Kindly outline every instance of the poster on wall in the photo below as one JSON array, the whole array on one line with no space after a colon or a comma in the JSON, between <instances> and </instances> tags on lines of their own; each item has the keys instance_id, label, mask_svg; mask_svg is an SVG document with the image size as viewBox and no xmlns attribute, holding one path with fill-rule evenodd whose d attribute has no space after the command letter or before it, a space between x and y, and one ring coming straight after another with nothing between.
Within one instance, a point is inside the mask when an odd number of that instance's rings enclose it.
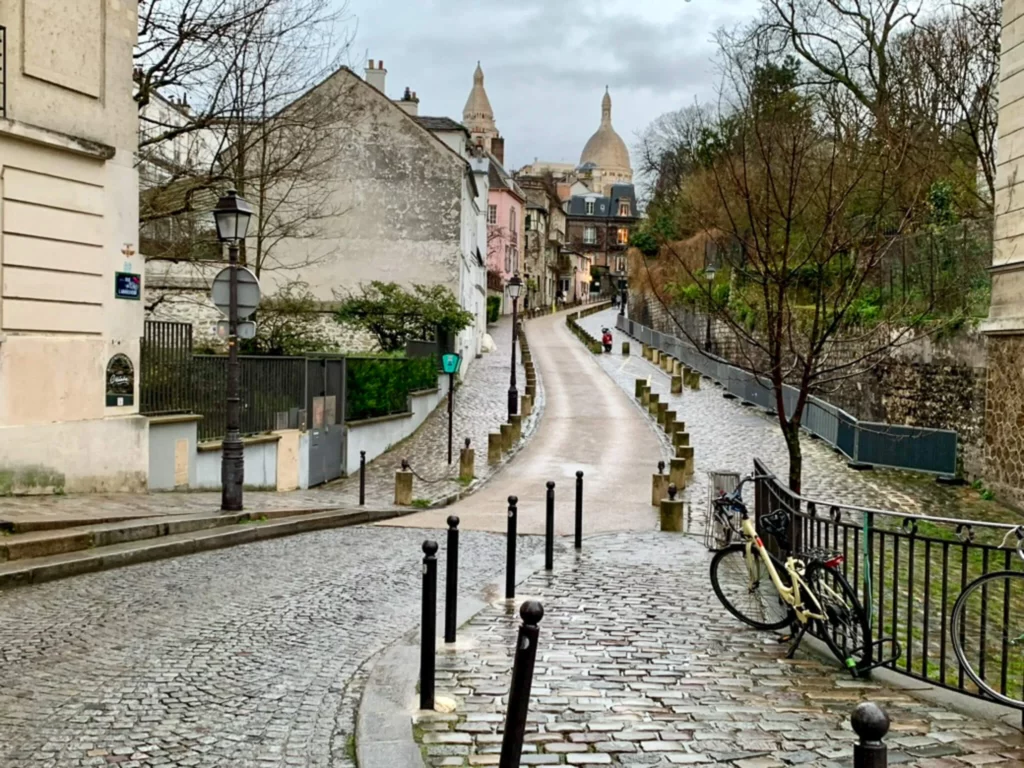
<instances>
[{"instance_id":1,"label":"poster on wall","mask_svg":"<svg viewBox=\"0 0 1024 768\"><path fill-rule=\"evenodd\" d=\"M134 402L134 370L131 360L125 355L120 353L113 356L108 362L106 370L106 407L113 407L132 406Z\"/></svg>"}]
</instances>

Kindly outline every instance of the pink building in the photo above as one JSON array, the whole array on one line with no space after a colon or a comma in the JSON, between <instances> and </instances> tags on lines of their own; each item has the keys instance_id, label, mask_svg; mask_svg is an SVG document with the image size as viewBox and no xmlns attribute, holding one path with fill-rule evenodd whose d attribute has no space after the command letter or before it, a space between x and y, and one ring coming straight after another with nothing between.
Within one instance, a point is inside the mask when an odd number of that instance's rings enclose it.
<instances>
[{"instance_id":1,"label":"pink building","mask_svg":"<svg viewBox=\"0 0 1024 768\"><path fill-rule=\"evenodd\" d=\"M488 202L488 254L487 263L489 280L488 289L491 294L505 294L504 287L513 275L518 274L525 279L522 270L522 255L525 242L524 210L526 201L525 195L496 158L492 154L490 168ZM511 312L511 302L507 300L503 302L503 312Z\"/></svg>"}]
</instances>

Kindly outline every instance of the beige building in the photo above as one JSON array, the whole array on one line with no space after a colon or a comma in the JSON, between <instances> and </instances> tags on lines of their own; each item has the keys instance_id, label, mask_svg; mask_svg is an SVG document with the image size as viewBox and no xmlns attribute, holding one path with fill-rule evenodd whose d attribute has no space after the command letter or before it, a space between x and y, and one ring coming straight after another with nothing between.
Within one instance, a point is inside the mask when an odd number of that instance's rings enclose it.
<instances>
[{"instance_id":1,"label":"beige building","mask_svg":"<svg viewBox=\"0 0 1024 768\"><path fill-rule=\"evenodd\" d=\"M145 490L148 461L147 421L138 415L139 339L142 331L141 260L137 253L137 176L134 165L138 118L132 95L132 56L137 30L137 4L112 0L6 0L0 4L0 31L4 50L0 138L0 494L15 492Z\"/></svg>"}]
</instances>

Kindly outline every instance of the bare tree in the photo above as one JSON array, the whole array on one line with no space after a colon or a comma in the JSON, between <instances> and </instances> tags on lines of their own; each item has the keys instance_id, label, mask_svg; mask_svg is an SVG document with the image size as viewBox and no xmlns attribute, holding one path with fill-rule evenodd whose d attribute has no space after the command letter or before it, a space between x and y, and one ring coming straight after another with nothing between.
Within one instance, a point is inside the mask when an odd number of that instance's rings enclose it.
<instances>
[{"instance_id":1,"label":"bare tree","mask_svg":"<svg viewBox=\"0 0 1024 768\"><path fill-rule=\"evenodd\" d=\"M678 302L680 287L694 294L697 306L725 325L739 341L740 365L762 378L772 389L780 428L789 450L789 486L799 492L802 473L800 426L809 396L822 386L859 373L911 336L926 308L895 300L877 308L869 320L858 311L873 278L892 245L892 236L909 226L909 214L892 204L897 187L893 181L905 171L905 149L891 142L884 147L870 138L851 134L847 129L855 114L834 123L842 102L828 102L817 89L800 87L797 61L779 59L763 37L757 44L726 50L732 96L730 107L702 126L695 169L679 188L697 226L719 255L717 282L705 279L703 260L669 243L663 250L676 274L653 284L654 295L668 307ZM700 347L687 326L672 316L681 334ZM788 384L798 392L795 402L788 402L783 391Z\"/></svg>"}]
</instances>

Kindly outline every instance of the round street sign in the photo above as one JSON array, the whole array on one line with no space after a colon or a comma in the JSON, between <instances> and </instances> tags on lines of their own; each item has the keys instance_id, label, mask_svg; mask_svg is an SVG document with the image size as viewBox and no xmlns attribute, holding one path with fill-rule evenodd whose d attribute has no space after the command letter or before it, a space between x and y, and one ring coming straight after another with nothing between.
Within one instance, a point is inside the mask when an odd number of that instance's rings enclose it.
<instances>
[{"instance_id":1,"label":"round street sign","mask_svg":"<svg viewBox=\"0 0 1024 768\"><path fill-rule=\"evenodd\" d=\"M258 279L251 270L242 266L237 266L237 294L238 318L245 318L253 314L259 305L261 293ZM212 300L216 306L225 316L229 316L230 288L230 275L231 267L226 267L218 273L213 282L211 294Z\"/></svg>"}]
</instances>

